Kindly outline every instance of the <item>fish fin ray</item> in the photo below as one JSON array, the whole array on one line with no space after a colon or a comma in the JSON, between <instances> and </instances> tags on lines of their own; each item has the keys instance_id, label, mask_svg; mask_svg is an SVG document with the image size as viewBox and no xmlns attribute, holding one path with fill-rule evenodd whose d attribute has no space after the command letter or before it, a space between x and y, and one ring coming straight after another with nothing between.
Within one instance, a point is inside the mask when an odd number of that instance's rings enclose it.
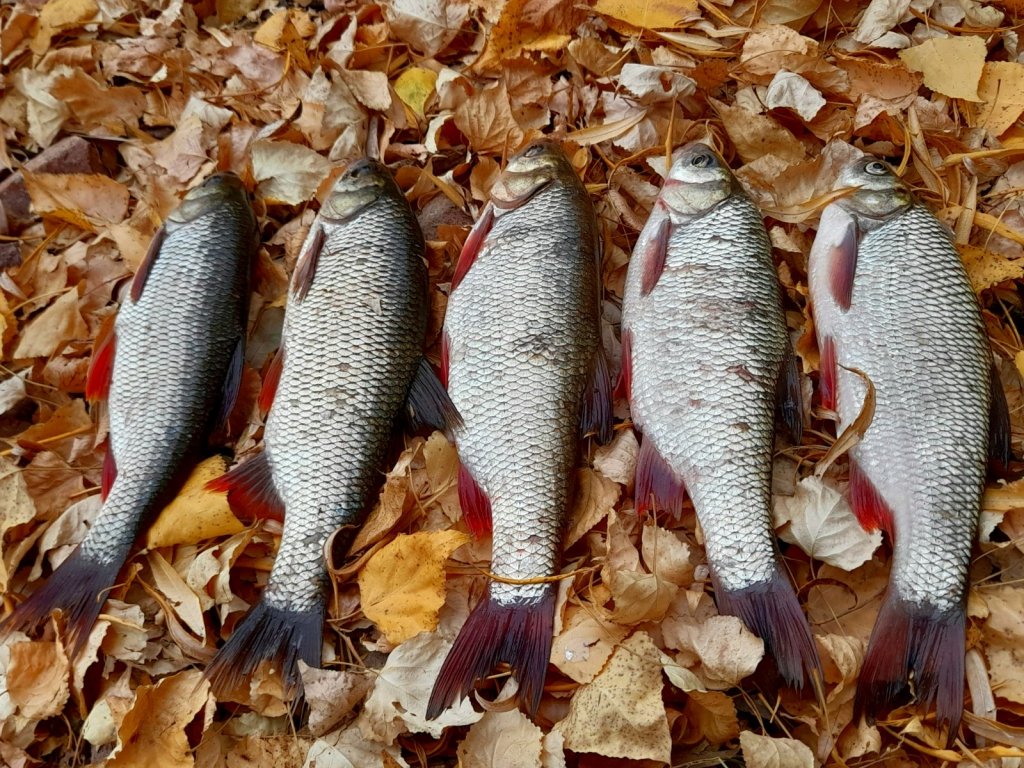
<instances>
[{"instance_id":1,"label":"fish fin ray","mask_svg":"<svg viewBox=\"0 0 1024 768\"><path fill-rule=\"evenodd\" d=\"M105 502L117 478L117 470L116 463L111 443L108 438L104 460L101 473L101 500Z\"/></svg>"},{"instance_id":2,"label":"fish fin ray","mask_svg":"<svg viewBox=\"0 0 1024 768\"><path fill-rule=\"evenodd\" d=\"M297 301L302 301L306 296L314 280L319 258L325 239L325 231L319 222L314 222L301 251L297 261L293 278L292 292Z\"/></svg>"},{"instance_id":3,"label":"fish fin ray","mask_svg":"<svg viewBox=\"0 0 1024 768\"><path fill-rule=\"evenodd\" d=\"M894 542L894 516L891 509L880 493L855 459L851 455L849 463L849 493L851 506L858 520L863 528L868 531L881 530L885 532L889 538L890 542Z\"/></svg>"},{"instance_id":4,"label":"fish fin ray","mask_svg":"<svg viewBox=\"0 0 1024 768\"><path fill-rule=\"evenodd\" d=\"M266 450L236 465L223 475L208 482L204 487L208 490L227 493L229 504L243 519L268 519L283 520L285 512L284 504L279 495L273 481L272 470Z\"/></svg>"},{"instance_id":5,"label":"fish fin ray","mask_svg":"<svg viewBox=\"0 0 1024 768\"><path fill-rule=\"evenodd\" d=\"M133 278L129 293L132 303L137 303L142 295L151 270L166 238L166 225L159 228L155 234L140 265Z\"/></svg>"},{"instance_id":6,"label":"fish fin ray","mask_svg":"<svg viewBox=\"0 0 1024 768\"><path fill-rule=\"evenodd\" d=\"M283 368L285 355L283 344L273 358L265 373L258 398L258 405L260 412L264 415L268 413L272 406L280 380Z\"/></svg>"},{"instance_id":7,"label":"fish fin ray","mask_svg":"<svg viewBox=\"0 0 1024 768\"><path fill-rule=\"evenodd\" d=\"M610 376L606 359L603 350L598 349L595 353L590 374L589 384L582 400L581 417L581 433L585 435L595 433L600 444L606 444L611 441L613 430L612 392Z\"/></svg>"},{"instance_id":8,"label":"fish fin ray","mask_svg":"<svg viewBox=\"0 0 1024 768\"><path fill-rule=\"evenodd\" d=\"M632 335L631 331L627 329L623 329L621 333L621 364L619 377L615 387L614 394L615 398L622 398L629 401L631 397L632 373Z\"/></svg>"},{"instance_id":9,"label":"fish fin ray","mask_svg":"<svg viewBox=\"0 0 1024 768\"><path fill-rule=\"evenodd\" d=\"M839 308L844 312L848 311L851 305L858 255L858 235L856 225L851 216L842 230L841 235L830 243L829 260L829 284L832 296Z\"/></svg>"},{"instance_id":10,"label":"fish fin ray","mask_svg":"<svg viewBox=\"0 0 1024 768\"><path fill-rule=\"evenodd\" d=\"M651 439L645 436L641 440L637 464L635 486L635 503L637 514L642 515L650 508L659 508L667 512L677 519L681 517L686 494L685 485L658 451Z\"/></svg>"},{"instance_id":11,"label":"fish fin ray","mask_svg":"<svg viewBox=\"0 0 1024 768\"><path fill-rule=\"evenodd\" d=\"M492 531L492 519L491 502L486 493L476 481L464 463L460 463L458 475L458 494L463 516L473 535L478 538L490 535Z\"/></svg>"},{"instance_id":12,"label":"fish fin ray","mask_svg":"<svg viewBox=\"0 0 1024 768\"><path fill-rule=\"evenodd\" d=\"M495 213L493 203L488 203L483 210L481 216L473 226L460 252L452 278L450 292L454 291L462 281L479 255L482 246L494 223Z\"/></svg>"},{"instance_id":13,"label":"fish fin ray","mask_svg":"<svg viewBox=\"0 0 1024 768\"><path fill-rule=\"evenodd\" d=\"M799 363L797 357L793 351L791 345L787 344L788 351L781 367L778 383L778 408L780 417L787 428L795 445L801 445L803 432L803 395Z\"/></svg>"},{"instance_id":14,"label":"fish fin ray","mask_svg":"<svg viewBox=\"0 0 1024 768\"><path fill-rule=\"evenodd\" d=\"M450 436L454 430L462 426L462 418L431 365L426 359L422 358L412 381L406 401L406 412L414 429L421 429L427 427L439 430Z\"/></svg>"},{"instance_id":15,"label":"fish fin ray","mask_svg":"<svg viewBox=\"0 0 1024 768\"><path fill-rule=\"evenodd\" d=\"M837 407L837 359L834 339L828 335L821 339L819 370L819 387L822 407L834 411Z\"/></svg>"},{"instance_id":16,"label":"fish fin ray","mask_svg":"<svg viewBox=\"0 0 1024 768\"><path fill-rule=\"evenodd\" d=\"M441 384L447 390L449 381L450 361L450 350L451 342L446 330L442 332L440 359L440 371L439 376Z\"/></svg>"},{"instance_id":17,"label":"fish fin ray","mask_svg":"<svg viewBox=\"0 0 1024 768\"><path fill-rule=\"evenodd\" d=\"M243 373L244 362L245 339L243 335L237 341L228 368L223 385L220 409L215 424L226 426L240 391Z\"/></svg>"},{"instance_id":18,"label":"fish fin ray","mask_svg":"<svg viewBox=\"0 0 1024 768\"><path fill-rule=\"evenodd\" d=\"M645 245L643 256L643 267L641 287L641 297L647 297L656 286L663 272L667 257L667 250L671 229L671 219L666 215L658 224L654 232Z\"/></svg>"},{"instance_id":19,"label":"fish fin ray","mask_svg":"<svg viewBox=\"0 0 1024 768\"><path fill-rule=\"evenodd\" d=\"M103 321L98 331L88 369L85 393L87 399L91 401L102 400L108 398L113 372L113 368L116 346L115 315L110 315Z\"/></svg>"},{"instance_id":20,"label":"fish fin ray","mask_svg":"<svg viewBox=\"0 0 1024 768\"><path fill-rule=\"evenodd\" d=\"M989 459L1001 469L1005 469L1009 464L1012 458L1011 429L1010 414L1005 392L997 367L993 363L991 373L991 394L989 440Z\"/></svg>"}]
</instances>

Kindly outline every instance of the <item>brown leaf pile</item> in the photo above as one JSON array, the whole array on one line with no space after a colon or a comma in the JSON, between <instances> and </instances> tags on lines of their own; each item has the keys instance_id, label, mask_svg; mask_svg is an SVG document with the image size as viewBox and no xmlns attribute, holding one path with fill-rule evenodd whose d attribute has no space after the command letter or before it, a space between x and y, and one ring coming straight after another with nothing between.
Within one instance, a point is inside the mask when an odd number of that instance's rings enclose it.
<instances>
[{"instance_id":1,"label":"brown leaf pile","mask_svg":"<svg viewBox=\"0 0 1024 768\"><path fill-rule=\"evenodd\" d=\"M561 137L594 197L605 237L605 342L617 361L616 327L627 260L674 147L700 137L718 144L765 213L808 393L819 365L806 299L806 257L821 206L841 167L862 150L890 158L951 228L981 302L1013 416L1015 451L1024 449L1020 280L1024 277L1024 127L1024 56L1018 36L1020 0L873 0L869 3L811 0L394 0L288 5L280 0L12 0L0 11L0 418L0 586L7 609L67 556L97 512L105 415L82 400L92 342L160 223L186 190L217 168L238 171L255 192L263 236L242 395L231 420L229 449L251 452L262 433L255 393L279 338L286 278L326 183L344 163L376 147L421 215L434 287L431 344L436 344L453 264L470 222L510 152L543 133ZM41 763L180 766L303 765L325 768L453 765L484 768L737 763L759 766L968 764L1012 767L1024 757L1024 485L993 483L986 495L969 605L969 708L962 740L945 750L928 718L903 709L874 727L852 722L852 700L865 645L887 581L889 551L859 529L842 496L847 471L842 459L819 479L812 470L831 445L832 426L817 409L803 445L781 449L776 462L777 523L787 562L815 630L826 669L825 707L790 692L766 694L740 682L756 668L764 647L737 619L717 615L695 520L637 520L630 501L638 444L626 426L607 448L588 447L566 545L551 671L536 723L495 703L481 713L468 700L433 722L423 716L432 681L457 629L484 585L489 546L467 539L457 503L455 452L440 435L409 440L352 552L331 555L335 585L322 669L304 671L310 722L294 732L275 672L263 668L233 702L214 702L200 670L260 593L281 531L278 522L246 527L202 483L225 465L219 456L205 461L123 572L80 658L71 661L50 627L37 639L16 632L0 645L0 763L20 767ZM490 688L497 697L508 676L498 674Z\"/></svg>"}]
</instances>

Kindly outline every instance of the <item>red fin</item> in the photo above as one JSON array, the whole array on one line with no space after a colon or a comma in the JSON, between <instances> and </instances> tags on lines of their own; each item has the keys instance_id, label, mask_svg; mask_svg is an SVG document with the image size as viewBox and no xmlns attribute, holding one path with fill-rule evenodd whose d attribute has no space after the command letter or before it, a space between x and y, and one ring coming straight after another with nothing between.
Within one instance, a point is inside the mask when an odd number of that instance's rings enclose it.
<instances>
[{"instance_id":1,"label":"red fin","mask_svg":"<svg viewBox=\"0 0 1024 768\"><path fill-rule=\"evenodd\" d=\"M111 315L104 320L98 331L88 369L85 393L87 399L92 401L106 399L108 395L113 373L113 366L116 346L115 315Z\"/></svg>"},{"instance_id":2,"label":"red fin","mask_svg":"<svg viewBox=\"0 0 1024 768\"><path fill-rule=\"evenodd\" d=\"M1011 432L1010 414L1005 392L996 366L993 364L991 371L991 384L989 440L989 457L1002 471L1007 468L1012 458Z\"/></svg>"},{"instance_id":3,"label":"red fin","mask_svg":"<svg viewBox=\"0 0 1024 768\"><path fill-rule=\"evenodd\" d=\"M838 305L843 311L847 311L851 306L857 260L858 245L856 227L851 217L837 242L832 242L829 254L829 278L831 291L834 299Z\"/></svg>"},{"instance_id":4,"label":"red fin","mask_svg":"<svg viewBox=\"0 0 1024 768\"><path fill-rule=\"evenodd\" d=\"M599 349L595 354L588 386L583 396L581 415L581 435L596 434L599 442L603 444L610 442L613 432L612 389L607 363L603 351Z\"/></svg>"},{"instance_id":5,"label":"red fin","mask_svg":"<svg viewBox=\"0 0 1024 768\"><path fill-rule=\"evenodd\" d=\"M287 611L261 602L252 608L206 668L204 674L218 698L226 698L237 692L247 695L251 676L262 661L268 660L280 671L285 684L285 694L291 698L292 712L302 711L304 701L301 675L298 665L299 659L312 667L321 667L324 608L308 612Z\"/></svg>"},{"instance_id":6,"label":"red fin","mask_svg":"<svg viewBox=\"0 0 1024 768\"><path fill-rule=\"evenodd\" d=\"M476 681L490 674L496 663L505 662L511 666L519 684L517 700L532 715L536 713L542 696L552 644L555 602L555 592L552 588L537 602L508 604L498 603L487 594L474 609L460 631L439 672L426 711L426 719L434 719L455 702L471 692Z\"/></svg>"},{"instance_id":7,"label":"red fin","mask_svg":"<svg viewBox=\"0 0 1024 768\"><path fill-rule=\"evenodd\" d=\"M229 365L222 391L221 405L216 424L225 426L237 399L241 385L244 363L245 338L241 337L237 342Z\"/></svg>"},{"instance_id":8,"label":"red fin","mask_svg":"<svg viewBox=\"0 0 1024 768\"><path fill-rule=\"evenodd\" d=\"M790 349L781 367L778 384L778 405L780 416L788 429L795 445L800 445L802 441L803 429L803 395L799 365L796 355Z\"/></svg>"},{"instance_id":9,"label":"red fin","mask_svg":"<svg viewBox=\"0 0 1024 768\"><path fill-rule=\"evenodd\" d=\"M152 240L145 256L133 278L130 290L130 299L134 304L141 298L146 282L164 241L166 237L166 228L162 225Z\"/></svg>"},{"instance_id":10,"label":"red fin","mask_svg":"<svg viewBox=\"0 0 1024 768\"><path fill-rule=\"evenodd\" d=\"M868 531L883 530L888 536L890 542L894 542L894 517L891 509L882 497L869 478L861 469L856 461L851 457L849 461L849 495L852 508L863 528Z\"/></svg>"},{"instance_id":11,"label":"red fin","mask_svg":"<svg viewBox=\"0 0 1024 768\"><path fill-rule=\"evenodd\" d=\"M449 435L462 424L462 419L430 364L425 358L421 360L409 391L406 404L408 414L414 429L431 428L442 431Z\"/></svg>"},{"instance_id":12,"label":"red fin","mask_svg":"<svg viewBox=\"0 0 1024 768\"><path fill-rule=\"evenodd\" d=\"M117 474L117 470L112 448L108 439L106 452L102 469L101 480L101 500L106 500L115 481Z\"/></svg>"},{"instance_id":13,"label":"red fin","mask_svg":"<svg viewBox=\"0 0 1024 768\"><path fill-rule=\"evenodd\" d=\"M268 413L272 405L280 379L283 367L285 354L283 345L278 350L267 369L262 384L258 400L258 406L262 414Z\"/></svg>"},{"instance_id":14,"label":"red fin","mask_svg":"<svg viewBox=\"0 0 1024 768\"><path fill-rule=\"evenodd\" d=\"M296 263L292 286L293 295L300 301L306 297L314 279L318 261L325 239L325 233L319 222L314 223Z\"/></svg>"},{"instance_id":15,"label":"red fin","mask_svg":"<svg viewBox=\"0 0 1024 768\"><path fill-rule=\"evenodd\" d=\"M475 537L479 538L492 534L492 516L490 499L476 481L464 464L460 464L458 479L458 494L463 516L470 530Z\"/></svg>"},{"instance_id":16,"label":"red fin","mask_svg":"<svg viewBox=\"0 0 1024 768\"><path fill-rule=\"evenodd\" d=\"M819 370L819 387L822 407L834 411L837 406L837 362L835 344L833 338L825 336L821 340Z\"/></svg>"},{"instance_id":17,"label":"red fin","mask_svg":"<svg viewBox=\"0 0 1024 768\"><path fill-rule=\"evenodd\" d=\"M651 439L644 437L641 442L636 471L635 490L635 506L638 515L642 515L650 508L658 508L670 514L677 519L681 517L683 504L686 497L685 485L658 452Z\"/></svg>"},{"instance_id":18,"label":"red fin","mask_svg":"<svg viewBox=\"0 0 1024 768\"><path fill-rule=\"evenodd\" d=\"M63 619L65 645L70 649L73 658L80 652L105 602L108 590L115 583L124 560L124 556L107 563L96 562L84 556L80 549L76 549L49 577L43 585L18 606L0 625L0 636L16 630L30 631L46 621L54 611L61 611Z\"/></svg>"},{"instance_id":19,"label":"red fin","mask_svg":"<svg viewBox=\"0 0 1024 768\"><path fill-rule=\"evenodd\" d=\"M488 203L484 209L480 217L471 230L463 246L453 274L450 291L454 291L468 272L478 255L482 245L493 225L495 217L493 204Z\"/></svg>"},{"instance_id":20,"label":"red fin","mask_svg":"<svg viewBox=\"0 0 1024 768\"><path fill-rule=\"evenodd\" d=\"M935 711L938 728L947 730L947 746L951 745L957 736L963 708L965 665L965 614L963 608L941 613L926 606L917 606L900 600L890 592L886 597L874 626L859 677L855 705L855 720L865 714L870 722L911 700L909 680L911 673L918 706L925 711Z\"/></svg>"},{"instance_id":21,"label":"red fin","mask_svg":"<svg viewBox=\"0 0 1024 768\"><path fill-rule=\"evenodd\" d=\"M641 296L645 297L654 289L665 267L671 223L667 214L659 223L655 231L645 245L645 250L643 256L643 268L641 290Z\"/></svg>"},{"instance_id":22,"label":"red fin","mask_svg":"<svg viewBox=\"0 0 1024 768\"><path fill-rule=\"evenodd\" d=\"M450 356L450 338L445 330L442 334L440 356L440 380L442 385L447 389L449 380Z\"/></svg>"},{"instance_id":23,"label":"red fin","mask_svg":"<svg viewBox=\"0 0 1024 768\"><path fill-rule=\"evenodd\" d=\"M720 613L739 617L751 631L764 641L766 657L772 659L779 674L788 685L799 690L809 681L815 689L822 685L823 677L819 656L808 621L789 579L778 569L770 581L740 590L731 592L724 590L715 581L715 596Z\"/></svg>"},{"instance_id":24,"label":"red fin","mask_svg":"<svg viewBox=\"0 0 1024 768\"><path fill-rule=\"evenodd\" d=\"M265 451L231 468L229 472L208 482L205 487L209 490L227 493L230 506L244 519L270 519L283 520L285 512L284 505L274 485L268 455Z\"/></svg>"},{"instance_id":25,"label":"red fin","mask_svg":"<svg viewBox=\"0 0 1024 768\"><path fill-rule=\"evenodd\" d=\"M614 397L630 400L631 396L632 370L632 354L631 350L632 342L632 336L631 331L624 329L621 333L621 365L619 377L614 392Z\"/></svg>"}]
</instances>

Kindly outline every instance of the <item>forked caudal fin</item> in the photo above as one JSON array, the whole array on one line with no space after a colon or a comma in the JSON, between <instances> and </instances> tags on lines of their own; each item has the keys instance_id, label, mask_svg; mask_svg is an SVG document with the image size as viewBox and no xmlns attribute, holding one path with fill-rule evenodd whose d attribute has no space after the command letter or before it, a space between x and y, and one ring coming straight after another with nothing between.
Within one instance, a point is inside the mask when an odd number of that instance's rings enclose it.
<instances>
[{"instance_id":1,"label":"forked caudal fin","mask_svg":"<svg viewBox=\"0 0 1024 768\"><path fill-rule=\"evenodd\" d=\"M488 675L499 662L506 662L511 666L519 684L517 699L531 715L536 713L542 696L553 639L555 589L549 589L540 600L523 603L497 603L488 593L474 609L460 631L439 672L426 711L426 719L434 719L455 702L471 692L476 681Z\"/></svg>"},{"instance_id":2,"label":"forked caudal fin","mask_svg":"<svg viewBox=\"0 0 1024 768\"><path fill-rule=\"evenodd\" d=\"M302 660L309 666L320 667L324 616L322 609L310 612L290 611L270 606L260 601L240 622L225 645L220 648L204 672L218 698L248 687L250 677L262 661L269 661L281 674L287 695L292 697L292 712L300 712L305 703L298 661Z\"/></svg>"},{"instance_id":3,"label":"forked caudal fin","mask_svg":"<svg viewBox=\"0 0 1024 768\"><path fill-rule=\"evenodd\" d=\"M28 631L39 626L56 610L62 613L64 622L65 644L73 658L82 649L104 605L108 591L115 583L124 558L114 558L112 562L102 563L88 559L79 548L54 571L42 586L17 607L0 625L0 635L19 630Z\"/></svg>"},{"instance_id":4,"label":"forked caudal fin","mask_svg":"<svg viewBox=\"0 0 1024 768\"><path fill-rule=\"evenodd\" d=\"M966 620L964 608L942 611L906 602L889 593L886 597L874 626L858 681L854 712L855 720L864 715L872 722L895 708L911 701L911 674L917 705L924 711L934 711L938 728L946 729L948 746L956 739L963 710Z\"/></svg>"},{"instance_id":5,"label":"forked caudal fin","mask_svg":"<svg viewBox=\"0 0 1024 768\"><path fill-rule=\"evenodd\" d=\"M807 681L815 688L820 688L823 678L821 664L809 624L790 582L781 571L777 571L773 578L769 581L736 591L723 590L716 582L715 596L720 613L738 616L750 630L764 641L766 657L773 660L780 676L790 686L800 691Z\"/></svg>"}]
</instances>

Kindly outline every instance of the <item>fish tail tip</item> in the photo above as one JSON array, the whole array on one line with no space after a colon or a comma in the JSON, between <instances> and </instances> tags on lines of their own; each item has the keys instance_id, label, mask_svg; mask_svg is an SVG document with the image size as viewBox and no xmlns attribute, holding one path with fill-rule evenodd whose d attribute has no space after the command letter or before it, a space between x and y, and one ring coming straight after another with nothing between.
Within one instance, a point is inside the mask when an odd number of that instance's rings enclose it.
<instances>
[{"instance_id":1,"label":"fish tail tip","mask_svg":"<svg viewBox=\"0 0 1024 768\"><path fill-rule=\"evenodd\" d=\"M540 599L528 602L499 603L488 594L472 611L442 665L428 703L426 718L431 721L470 692L477 680L489 674L497 663L506 662L511 666L519 684L517 699L532 717L537 711L542 697L553 638L555 591L549 589Z\"/></svg>"},{"instance_id":2,"label":"fish tail tip","mask_svg":"<svg viewBox=\"0 0 1024 768\"><path fill-rule=\"evenodd\" d=\"M895 708L911 702L911 675L917 704L921 709L935 712L937 726L947 734L947 744L951 746L957 735L963 710L966 642L966 621L963 609L941 610L926 606L918 606L889 595L883 604L871 636L860 673L854 705L854 718L866 717L870 723Z\"/></svg>"},{"instance_id":3,"label":"fish tail tip","mask_svg":"<svg viewBox=\"0 0 1024 768\"><path fill-rule=\"evenodd\" d=\"M716 597L720 612L739 617L752 632L762 639L765 645L765 656L774 662L777 672L787 685L801 691L807 682L819 693L824 678L820 659L810 626L791 583L781 571L777 571L771 580L742 589L729 591L716 587Z\"/></svg>"},{"instance_id":4,"label":"fish tail tip","mask_svg":"<svg viewBox=\"0 0 1024 768\"><path fill-rule=\"evenodd\" d=\"M281 671L286 695L290 696L293 714L301 714L305 704L299 665L300 660L313 667L320 667L324 616L322 609L305 612L292 611L271 606L261 601L255 605L236 627L229 639L219 650L204 672L217 698L228 698L248 685L249 678L262 661L268 661Z\"/></svg>"}]
</instances>

